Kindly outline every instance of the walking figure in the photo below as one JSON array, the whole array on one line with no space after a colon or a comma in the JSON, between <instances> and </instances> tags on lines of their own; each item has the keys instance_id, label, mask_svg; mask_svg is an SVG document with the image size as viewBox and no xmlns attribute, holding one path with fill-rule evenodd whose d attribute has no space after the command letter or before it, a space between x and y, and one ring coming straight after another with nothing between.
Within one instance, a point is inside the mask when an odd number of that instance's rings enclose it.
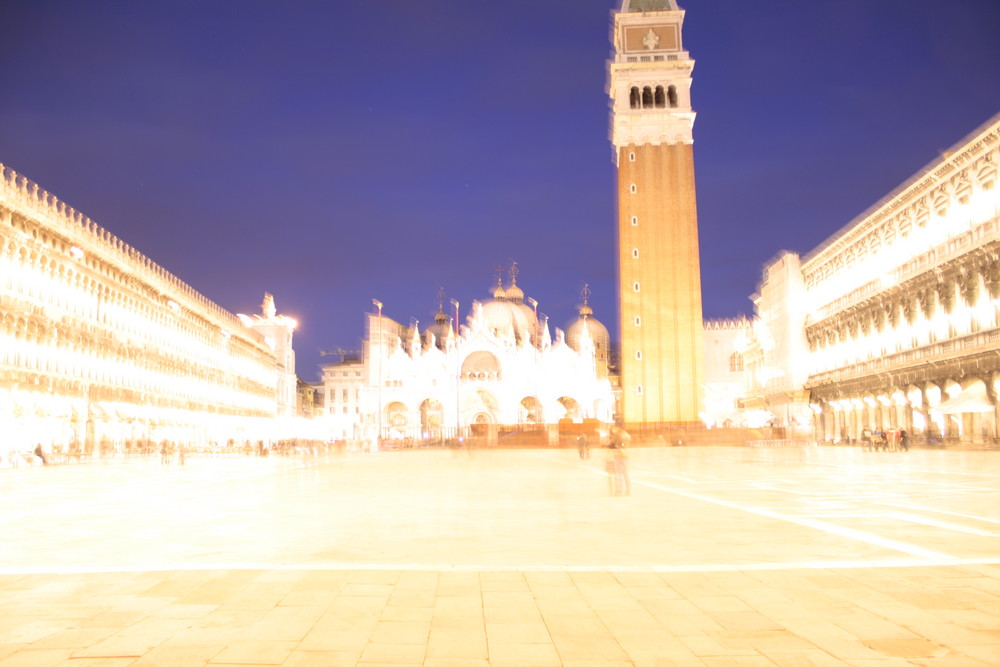
<instances>
[{"instance_id":1,"label":"walking figure","mask_svg":"<svg viewBox=\"0 0 1000 667\"><path fill-rule=\"evenodd\" d=\"M630 482L627 468L628 456L627 450L631 437L625 429L620 427L613 427L610 434L609 452L610 456L610 467L612 474L612 494L616 496L629 496L631 491Z\"/></svg>"},{"instance_id":2,"label":"walking figure","mask_svg":"<svg viewBox=\"0 0 1000 667\"><path fill-rule=\"evenodd\" d=\"M589 441L586 434L580 434L577 439L577 443L580 459L589 459Z\"/></svg>"}]
</instances>

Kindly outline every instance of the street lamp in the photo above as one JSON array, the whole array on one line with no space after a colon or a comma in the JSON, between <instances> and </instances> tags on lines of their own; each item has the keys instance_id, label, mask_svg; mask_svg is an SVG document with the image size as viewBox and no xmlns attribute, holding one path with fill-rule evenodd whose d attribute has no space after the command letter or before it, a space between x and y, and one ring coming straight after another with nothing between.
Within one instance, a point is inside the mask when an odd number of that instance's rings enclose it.
<instances>
[{"instance_id":1,"label":"street lamp","mask_svg":"<svg viewBox=\"0 0 1000 667\"><path fill-rule=\"evenodd\" d=\"M460 357L458 347L459 315L459 302L454 299L449 300L455 309L455 316L454 323L455 329L454 348L456 359L456 441L460 436Z\"/></svg>"},{"instance_id":2,"label":"street lamp","mask_svg":"<svg viewBox=\"0 0 1000 667\"><path fill-rule=\"evenodd\" d=\"M381 350L382 342L382 311L383 303L373 298L372 302L378 310L378 369L377 374L378 378L377 393L377 421L378 427L377 434L374 445L374 450L378 452L382 435L382 354Z\"/></svg>"}]
</instances>

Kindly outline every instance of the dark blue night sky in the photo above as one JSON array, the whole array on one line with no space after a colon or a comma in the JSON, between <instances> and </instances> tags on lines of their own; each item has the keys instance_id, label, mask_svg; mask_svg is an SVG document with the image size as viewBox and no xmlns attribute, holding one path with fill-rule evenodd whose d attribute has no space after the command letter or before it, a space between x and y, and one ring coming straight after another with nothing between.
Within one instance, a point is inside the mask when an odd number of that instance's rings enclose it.
<instances>
[{"instance_id":1,"label":"dark blue night sky","mask_svg":"<svg viewBox=\"0 0 1000 667\"><path fill-rule=\"evenodd\" d=\"M279 312L298 318L298 371L304 380L316 380L321 350L359 347L364 312L379 298L390 318L431 324L440 287L464 306L487 295L497 265L519 262L519 284L558 327L573 318L583 283L590 283L595 314L615 331L614 179L605 88L612 0L383 0L379 2L223 0L144 2L6 0L0 4L0 161L40 184L232 312L256 313L265 291L274 293ZM1000 110L1000 3L995 0L687 0L684 42L696 62L693 93L705 317L748 315L762 264L783 248L805 253Z\"/></svg>"}]
</instances>

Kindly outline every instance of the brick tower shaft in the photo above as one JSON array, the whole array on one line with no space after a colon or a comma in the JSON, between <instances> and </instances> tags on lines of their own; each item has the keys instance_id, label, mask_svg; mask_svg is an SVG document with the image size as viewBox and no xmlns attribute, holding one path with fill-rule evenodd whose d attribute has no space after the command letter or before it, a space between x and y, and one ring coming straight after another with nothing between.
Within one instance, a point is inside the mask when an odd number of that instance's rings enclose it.
<instances>
[{"instance_id":1,"label":"brick tower shaft","mask_svg":"<svg viewBox=\"0 0 1000 667\"><path fill-rule=\"evenodd\" d=\"M615 56L611 64L612 136L618 169L618 261L622 388L621 419L629 425L686 425L700 422L703 374L703 326L692 129L695 115L690 104L691 74L694 64L682 47L681 34L684 12L677 8L675 0L623 0L614 28Z\"/></svg>"}]
</instances>

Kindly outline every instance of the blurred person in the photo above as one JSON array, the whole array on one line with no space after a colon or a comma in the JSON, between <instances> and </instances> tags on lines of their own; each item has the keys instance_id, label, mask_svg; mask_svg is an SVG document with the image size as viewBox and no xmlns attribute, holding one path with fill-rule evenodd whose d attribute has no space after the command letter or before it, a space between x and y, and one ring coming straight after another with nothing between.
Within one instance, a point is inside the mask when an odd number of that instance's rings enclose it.
<instances>
[{"instance_id":1,"label":"blurred person","mask_svg":"<svg viewBox=\"0 0 1000 667\"><path fill-rule=\"evenodd\" d=\"M44 466L48 466L48 459L43 448L41 443L38 443L34 451L34 455L39 458Z\"/></svg>"},{"instance_id":2,"label":"blurred person","mask_svg":"<svg viewBox=\"0 0 1000 667\"><path fill-rule=\"evenodd\" d=\"M615 427L610 434L610 466L612 474L612 494L616 496L628 496L631 492L630 480L627 467L628 457L628 446L631 440L630 434L622 427Z\"/></svg>"},{"instance_id":3,"label":"blurred person","mask_svg":"<svg viewBox=\"0 0 1000 667\"><path fill-rule=\"evenodd\" d=\"M581 459L589 459L589 449L590 447L589 440L586 435L587 434L582 433L577 437L577 444L579 455Z\"/></svg>"}]
</instances>

